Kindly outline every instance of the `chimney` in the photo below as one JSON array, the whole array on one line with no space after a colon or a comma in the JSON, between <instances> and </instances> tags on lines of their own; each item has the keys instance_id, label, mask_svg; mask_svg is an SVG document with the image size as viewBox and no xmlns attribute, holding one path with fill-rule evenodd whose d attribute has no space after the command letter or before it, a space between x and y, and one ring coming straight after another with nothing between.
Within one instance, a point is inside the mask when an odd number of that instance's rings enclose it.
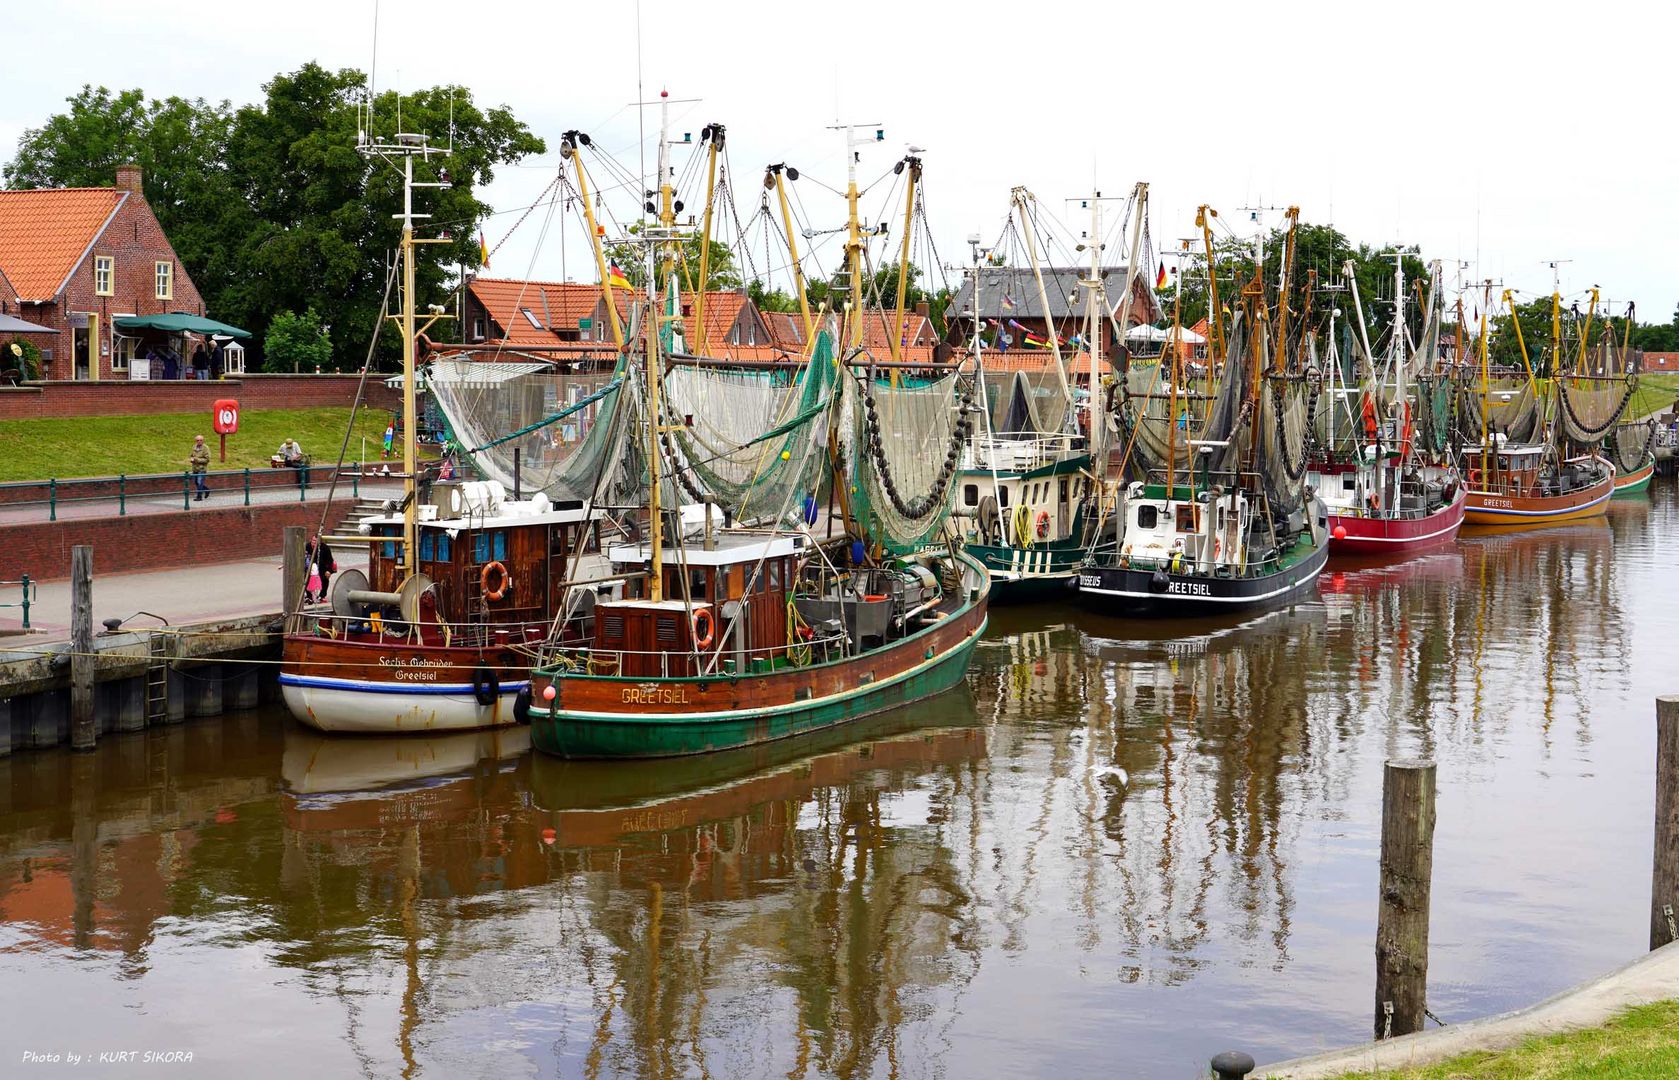
<instances>
[{"instance_id":1,"label":"chimney","mask_svg":"<svg viewBox=\"0 0 1679 1080\"><path fill-rule=\"evenodd\" d=\"M115 170L115 182L114 186L118 189L128 191L143 197L142 170L138 164L129 163L117 166Z\"/></svg>"},{"instance_id":2,"label":"chimney","mask_svg":"<svg viewBox=\"0 0 1679 1080\"><path fill-rule=\"evenodd\" d=\"M930 318L930 309L928 301L923 301L916 304L915 308L915 312L923 318Z\"/></svg>"}]
</instances>

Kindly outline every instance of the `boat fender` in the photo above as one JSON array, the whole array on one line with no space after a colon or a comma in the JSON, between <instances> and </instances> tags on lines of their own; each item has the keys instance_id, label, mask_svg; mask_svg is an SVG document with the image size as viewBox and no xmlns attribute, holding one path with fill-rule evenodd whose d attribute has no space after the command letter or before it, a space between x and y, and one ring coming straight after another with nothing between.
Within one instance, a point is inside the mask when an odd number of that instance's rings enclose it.
<instances>
[{"instance_id":1,"label":"boat fender","mask_svg":"<svg viewBox=\"0 0 1679 1080\"><path fill-rule=\"evenodd\" d=\"M709 649L714 642L715 634L715 623L714 618L709 608L699 608L694 611L692 618L692 631L696 648L703 651Z\"/></svg>"},{"instance_id":2,"label":"boat fender","mask_svg":"<svg viewBox=\"0 0 1679 1080\"><path fill-rule=\"evenodd\" d=\"M523 688L516 694L512 708L513 716L516 723L521 724L527 724L531 721L529 712L532 702L532 695L531 690L528 686Z\"/></svg>"},{"instance_id":3,"label":"boat fender","mask_svg":"<svg viewBox=\"0 0 1679 1080\"><path fill-rule=\"evenodd\" d=\"M485 599L492 602L501 600L505 595L511 583L510 575L504 564L498 560L486 564L482 569L480 577L480 585ZM492 587L492 577L495 583Z\"/></svg>"},{"instance_id":4,"label":"boat fender","mask_svg":"<svg viewBox=\"0 0 1679 1080\"><path fill-rule=\"evenodd\" d=\"M494 671L485 666L481 666L473 672L472 688L475 700L482 706L492 706L500 696L499 681Z\"/></svg>"},{"instance_id":5,"label":"boat fender","mask_svg":"<svg viewBox=\"0 0 1679 1080\"><path fill-rule=\"evenodd\" d=\"M1165 593L1169 584L1169 579L1167 574L1164 570L1156 569L1151 576L1150 581L1150 591L1154 593Z\"/></svg>"}]
</instances>

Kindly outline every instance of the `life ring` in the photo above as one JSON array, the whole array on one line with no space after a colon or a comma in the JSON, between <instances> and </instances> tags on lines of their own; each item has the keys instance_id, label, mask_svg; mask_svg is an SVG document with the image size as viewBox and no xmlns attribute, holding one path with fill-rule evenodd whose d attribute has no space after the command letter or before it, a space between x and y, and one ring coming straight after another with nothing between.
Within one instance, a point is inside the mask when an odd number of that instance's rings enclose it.
<instances>
[{"instance_id":1,"label":"life ring","mask_svg":"<svg viewBox=\"0 0 1679 1080\"><path fill-rule=\"evenodd\" d=\"M1048 538L1050 531L1051 518L1047 511L1039 511L1035 520L1035 529L1036 535L1039 540L1043 540Z\"/></svg>"},{"instance_id":2,"label":"life ring","mask_svg":"<svg viewBox=\"0 0 1679 1080\"><path fill-rule=\"evenodd\" d=\"M530 687L526 686L518 691L514 700L512 711L515 722L521 724L528 724L530 720L529 710L533 699Z\"/></svg>"},{"instance_id":3,"label":"life ring","mask_svg":"<svg viewBox=\"0 0 1679 1080\"><path fill-rule=\"evenodd\" d=\"M1381 497L1379 491L1375 490L1371 490L1368 494L1366 500L1368 508L1372 511L1379 511L1381 508Z\"/></svg>"},{"instance_id":4,"label":"life ring","mask_svg":"<svg viewBox=\"0 0 1679 1080\"><path fill-rule=\"evenodd\" d=\"M480 666L473 672L472 685L474 699L482 706L491 706L498 700L500 692L499 681L494 671L486 666Z\"/></svg>"},{"instance_id":5,"label":"life ring","mask_svg":"<svg viewBox=\"0 0 1679 1080\"><path fill-rule=\"evenodd\" d=\"M492 561L482 568L480 579L481 589L485 598L490 601L499 601L504 597L511 583L510 573L501 561ZM495 587L491 586L492 575L496 582Z\"/></svg>"},{"instance_id":6,"label":"life ring","mask_svg":"<svg viewBox=\"0 0 1679 1080\"><path fill-rule=\"evenodd\" d=\"M715 621L709 608L699 608L694 611L692 618L692 631L696 648L703 651L709 649L715 639Z\"/></svg>"}]
</instances>

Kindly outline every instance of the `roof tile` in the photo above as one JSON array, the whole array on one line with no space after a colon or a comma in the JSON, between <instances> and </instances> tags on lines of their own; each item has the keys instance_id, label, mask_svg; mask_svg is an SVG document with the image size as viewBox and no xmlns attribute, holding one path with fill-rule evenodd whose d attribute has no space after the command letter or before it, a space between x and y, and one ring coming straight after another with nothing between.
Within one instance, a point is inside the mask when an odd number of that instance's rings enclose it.
<instances>
[{"instance_id":1,"label":"roof tile","mask_svg":"<svg viewBox=\"0 0 1679 1080\"><path fill-rule=\"evenodd\" d=\"M80 188L72 189L29 189L0 191L0 266L21 300L31 302L50 301L104 227L127 193L114 188Z\"/></svg>"}]
</instances>

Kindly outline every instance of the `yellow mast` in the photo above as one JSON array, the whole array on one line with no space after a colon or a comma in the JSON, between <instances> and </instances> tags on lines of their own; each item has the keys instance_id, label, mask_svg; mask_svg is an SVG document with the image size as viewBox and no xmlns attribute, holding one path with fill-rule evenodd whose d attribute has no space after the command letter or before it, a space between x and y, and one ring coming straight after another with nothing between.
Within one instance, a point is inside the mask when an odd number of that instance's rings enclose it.
<instances>
[{"instance_id":1,"label":"yellow mast","mask_svg":"<svg viewBox=\"0 0 1679 1080\"><path fill-rule=\"evenodd\" d=\"M1218 216L1216 211L1204 204L1197 209L1196 225L1201 228L1208 267L1209 295L1208 322L1210 339L1213 346L1213 358L1215 370L1223 367L1226 345L1222 328L1213 239L1209 220Z\"/></svg>"},{"instance_id":2,"label":"yellow mast","mask_svg":"<svg viewBox=\"0 0 1679 1080\"><path fill-rule=\"evenodd\" d=\"M1588 373L1587 352L1587 345L1596 307L1599 301L1599 289L1593 286L1586 322L1581 337L1576 369L1578 373L1584 374Z\"/></svg>"},{"instance_id":3,"label":"yellow mast","mask_svg":"<svg viewBox=\"0 0 1679 1080\"><path fill-rule=\"evenodd\" d=\"M1487 411L1490 399L1489 360L1487 323L1490 305L1490 292L1491 282L1489 278L1485 283L1481 315L1479 348L1481 363L1481 387L1482 391L1481 420L1481 485L1483 490L1492 490L1489 480L1487 455L1489 436L1487 425ZM1517 328L1519 334L1519 321Z\"/></svg>"},{"instance_id":4,"label":"yellow mast","mask_svg":"<svg viewBox=\"0 0 1679 1080\"><path fill-rule=\"evenodd\" d=\"M901 340L904 323L914 211L917 184L921 174L921 163L919 157L909 156L904 159L909 171L906 195L904 220L896 295L894 324L888 335L890 353L894 361L902 360ZM893 371L893 382L897 381L897 370Z\"/></svg>"},{"instance_id":5,"label":"yellow mast","mask_svg":"<svg viewBox=\"0 0 1679 1080\"><path fill-rule=\"evenodd\" d=\"M797 297L805 334L806 350L813 348L814 340L814 326L810 311L806 286L798 251L794 226L783 180L783 172L790 172L792 178L797 179L797 170L783 164L769 166L766 172L765 187L773 185L777 193L785 230Z\"/></svg>"},{"instance_id":6,"label":"yellow mast","mask_svg":"<svg viewBox=\"0 0 1679 1080\"><path fill-rule=\"evenodd\" d=\"M573 130L562 134L561 157L571 161L575 168L580 200L583 208L609 321L615 345L621 349L625 343L623 327L616 310L612 286L603 247L600 241L602 230L595 218L585 170L580 156L577 152L578 146L589 146L589 136Z\"/></svg>"},{"instance_id":7,"label":"yellow mast","mask_svg":"<svg viewBox=\"0 0 1679 1080\"><path fill-rule=\"evenodd\" d=\"M1281 374L1284 368L1286 342L1289 319L1289 305L1288 292L1294 260L1299 210L1298 206L1290 206L1285 215L1289 223L1281 269L1279 288L1278 317L1276 332L1277 336L1273 367L1275 373Z\"/></svg>"},{"instance_id":8,"label":"yellow mast","mask_svg":"<svg viewBox=\"0 0 1679 1080\"><path fill-rule=\"evenodd\" d=\"M715 184L718 158L725 136L724 125L713 122L701 131L701 139L709 143L707 189L702 232L702 245L700 254L699 279L695 286L697 295L695 305L695 341L693 352L704 355L706 348L705 304L709 274L710 252L714 207Z\"/></svg>"}]
</instances>

